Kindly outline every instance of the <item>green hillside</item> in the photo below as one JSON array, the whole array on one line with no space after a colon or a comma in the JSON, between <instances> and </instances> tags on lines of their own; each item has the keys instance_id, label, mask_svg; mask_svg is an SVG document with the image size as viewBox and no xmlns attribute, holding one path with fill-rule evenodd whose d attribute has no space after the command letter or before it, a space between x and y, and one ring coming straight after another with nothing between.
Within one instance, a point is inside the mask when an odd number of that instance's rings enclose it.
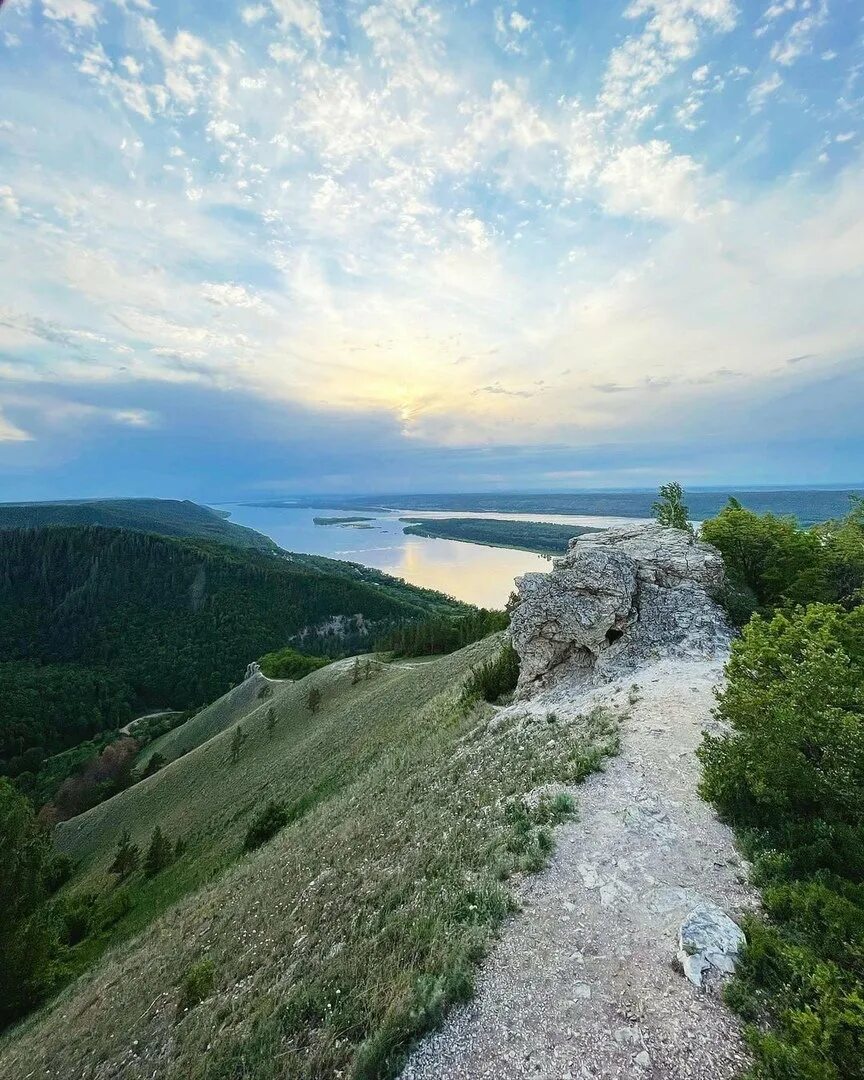
<instances>
[{"instance_id":1,"label":"green hillside","mask_svg":"<svg viewBox=\"0 0 864 1080\"><path fill-rule=\"evenodd\" d=\"M314 651L356 651L372 634L417 618L466 611L465 606L437 594L356 566L302 556L286 557L205 540L173 538L93 526L0 531L0 684L5 706L0 718L0 772L35 771L43 759L151 708L186 709L214 699L242 679L248 661L286 645L293 635L309 630L304 643Z\"/></svg>"},{"instance_id":2,"label":"green hillside","mask_svg":"<svg viewBox=\"0 0 864 1080\"><path fill-rule=\"evenodd\" d=\"M412 1041L470 992L473 971L514 900L507 881L513 873L540 869L552 847L551 826L572 811L569 795L527 803L522 797L544 783L578 781L615 747L614 722L598 711L566 726L550 717L509 714L490 723L496 710L462 690L468 676L501 651L499 635L429 661L374 666L368 679L355 680L351 661L337 662L295 683L268 684L259 678L221 701L209 721L196 717L184 726L196 747L133 787L58 828L58 846L78 861L78 870L59 902L89 920L86 935L68 951L71 970L90 968L0 1044L0 1075L15 1080L39 1076L225 1080L243 1076L263 1080L393 1077ZM121 881L109 869L124 831L144 855L157 825L168 848L183 840L184 850L150 878L140 866ZM242 853L251 826L271 802L282 830L249 854ZM310 690L321 691L320 707L309 709ZM259 699L254 685L271 687L272 694Z\"/></svg>"},{"instance_id":3,"label":"green hillside","mask_svg":"<svg viewBox=\"0 0 864 1080\"><path fill-rule=\"evenodd\" d=\"M92 525L115 528L123 528L178 537L198 537L266 551L278 550L276 544L267 537L249 528L232 523L223 512L185 500L129 498L117 499L80 500L51 503L0 503L0 529Z\"/></svg>"}]
</instances>

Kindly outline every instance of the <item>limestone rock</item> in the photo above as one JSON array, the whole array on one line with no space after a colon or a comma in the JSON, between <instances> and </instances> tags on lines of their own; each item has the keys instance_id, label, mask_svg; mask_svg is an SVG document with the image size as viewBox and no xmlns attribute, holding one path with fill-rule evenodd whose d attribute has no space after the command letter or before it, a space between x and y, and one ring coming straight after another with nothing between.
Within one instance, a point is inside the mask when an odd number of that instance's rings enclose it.
<instances>
[{"instance_id":1,"label":"limestone rock","mask_svg":"<svg viewBox=\"0 0 864 1080\"><path fill-rule=\"evenodd\" d=\"M677 956L689 981L700 988L704 981L714 975L733 974L738 955L746 940L743 931L722 909L712 904L705 904L694 909L683 922L679 931Z\"/></svg>"},{"instance_id":2,"label":"limestone rock","mask_svg":"<svg viewBox=\"0 0 864 1080\"><path fill-rule=\"evenodd\" d=\"M519 602L513 613L511 627L513 643L520 657L520 688L522 693L555 677L560 666L604 681L648 660L663 657L713 656L728 645L729 633L724 616L712 596L723 583L724 571L721 553L685 532L649 522L579 536L571 541L567 555L555 560L549 574L531 573L517 579Z\"/></svg>"},{"instance_id":3,"label":"limestone rock","mask_svg":"<svg viewBox=\"0 0 864 1080\"><path fill-rule=\"evenodd\" d=\"M253 661L248 664L244 677L244 681L249 679L260 673L260 663Z\"/></svg>"}]
</instances>

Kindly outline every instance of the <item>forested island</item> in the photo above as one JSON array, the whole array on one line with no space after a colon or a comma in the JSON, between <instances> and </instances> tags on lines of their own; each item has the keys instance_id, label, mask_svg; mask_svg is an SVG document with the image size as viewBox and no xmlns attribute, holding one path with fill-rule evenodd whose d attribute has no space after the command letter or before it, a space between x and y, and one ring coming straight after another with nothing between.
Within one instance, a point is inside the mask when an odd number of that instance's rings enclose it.
<instances>
[{"instance_id":1,"label":"forested island","mask_svg":"<svg viewBox=\"0 0 864 1080\"><path fill-rule=\"evenodd\" d=\"M482 545L524 550L550 556L562 555L566 552L569 540L578 535L600 531L594 528L552 523L498 519L457 518L429 519L405 518L399 519L407 524L403 530L407 534L468 542Z\"/></svg>"}]
</instances>

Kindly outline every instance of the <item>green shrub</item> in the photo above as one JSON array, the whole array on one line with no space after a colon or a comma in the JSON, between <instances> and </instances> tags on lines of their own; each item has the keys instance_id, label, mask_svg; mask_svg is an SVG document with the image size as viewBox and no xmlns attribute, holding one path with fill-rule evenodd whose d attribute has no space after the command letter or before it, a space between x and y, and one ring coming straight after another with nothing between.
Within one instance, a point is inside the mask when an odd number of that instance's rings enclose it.
<instances>
[{"instance_id":1,"label":"green shrub","mask_svg":"<svg viewBox=\"0 0 864 1080\"><path fill-rule=\"evenodd\" d=\"M280 650L268 653L261 657L259 661L262 673L269 678L298 680L331 662L328 658L304 654L291 647L286 647ZM259 696L268 696L272 691L271 687L262 687L262 691L269 691L266 695L259 691Z\"/></svg>"},{"instance_id":2,"label":"green shrub","mask_svg":"<svg viewBox=\"0 0 864 1080\"><path fill-rule=\"evenodd\" d=\"M271 800L255 817L249 827L244 842L244 850L251 851L265 843L273 837L288 823L289 817L287 809L284 804Z\"/></svg>"},{"instance_id":3,"label":"green shrub","mask_svg":"<svg viewBox=\"0 0 864 1080\"><path fill-rule=\"evenodd\" d=\"M756 862L754 879L763 889L764 919L752 917L745 924L748 944L726 998L750 1024L748 1038L754 1051L753 1080L861 1080L864 1076L864 607L845 612L841 607L815 603L767 620L756 615L733 646L717 716L730 729L722 736L707 736L699 752L704 767L702 792L740 832Z\"/></svg>"},{"instance_id":4,"label":"green shrub","mask_svg":"<svg viewBox=\"0 0 864 1080\"><path fill-rule=\"evenodd\" d=\"M212 993L215 982L215 967L212 961L205 958L189 967L180 982L177 1008L178 1014L194 1007L206 998Z\"/></svg>"},{"instance_id":5,"label":"green shrub","mask_svg":"<svg viewBox=\"0 0 864 1080\"><path fill-rule=\"evenodd\" d=\"M497 656L473 670L466 683L463 693L463 701L467 703L479 700L484 700L491 703L495 702L504 695L510 693L516 688L519 674L519 657L509 639L504 644Z\"/></svg>"},{"instance_id":6,"label":"green shrub","mask_svg":"<svg viewBox=\"0 0 864 1080\"><path fill-rule=\"evenodd\" d=\"M114 925L127 915L133 909L134 905L132 894L128 888L118 888L110 893L102 904L99 912L101 927L108 928Z\"/></svg>"}]
</instances>

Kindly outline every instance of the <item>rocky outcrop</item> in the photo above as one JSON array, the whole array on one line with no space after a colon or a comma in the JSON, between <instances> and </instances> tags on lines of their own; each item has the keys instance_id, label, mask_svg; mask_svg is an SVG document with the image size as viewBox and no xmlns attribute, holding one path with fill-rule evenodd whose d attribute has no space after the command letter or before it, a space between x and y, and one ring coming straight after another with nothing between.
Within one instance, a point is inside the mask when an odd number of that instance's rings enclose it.
<instances>
[{"instance_id":1,"label":"rocky outcrop","mask_svg":"<svg viewBox=\"0 0 864 1080\"><path fill-rule=\"evenodd\" d=\"M244 677L244 681L251 679L260 673L260 664L255 661L248 663Z\"/></svg>"},{"instance_id":2,"label":"rocky outcrop","mask_svg":"<svg viewBox=\"0 0 864 1080\"><path fill-rule=\"evenodd\" d=\"M722 611L713 598L725 578L721 553L685 532L649 522L583 535L571 541L567 555L555 560L550 574L530 573L516 580L519 601L512 614L511 629L513 642L520 658L520 689L523 694L540 684L545 684L562 674L584 673L586 681L605 681L652 659L664 657L712 657L728 645L729 631Z\"/></svg>"}]
</instances>

